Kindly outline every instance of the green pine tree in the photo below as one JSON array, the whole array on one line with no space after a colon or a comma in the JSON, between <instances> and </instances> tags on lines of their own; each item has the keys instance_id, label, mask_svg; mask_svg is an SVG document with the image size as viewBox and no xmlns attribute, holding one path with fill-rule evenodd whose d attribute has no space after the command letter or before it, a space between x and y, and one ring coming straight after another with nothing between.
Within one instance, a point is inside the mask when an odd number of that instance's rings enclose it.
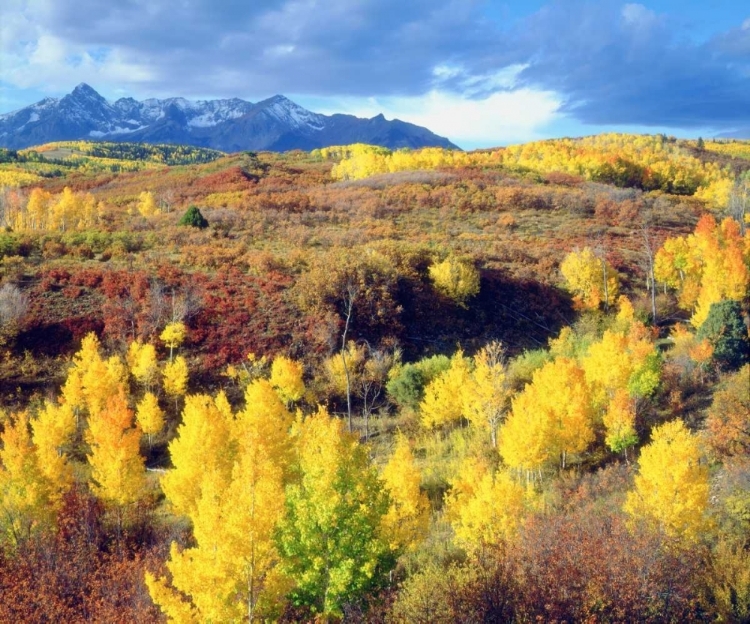
<instances>
[{"instance_id":1,"label":"green pine tree","mask_svg":"<svg viewBox=\"0 0 750 624\"><path fill-rule=\"evenodd\" d=\"M202 229L208 227L208 222L197 207L195 205L191 205L187 210L178 223L180 226L189 226Z\"/></svg>"}]
</instances>

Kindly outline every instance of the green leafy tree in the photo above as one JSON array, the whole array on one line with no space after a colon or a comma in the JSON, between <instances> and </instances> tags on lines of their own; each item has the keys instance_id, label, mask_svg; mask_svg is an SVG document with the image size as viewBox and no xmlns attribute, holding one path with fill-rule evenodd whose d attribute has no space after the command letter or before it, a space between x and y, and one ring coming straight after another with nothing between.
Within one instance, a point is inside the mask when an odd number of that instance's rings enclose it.
<instances>
[{"instance_id":1,"label":"green leafy tree","mask_svg":"<svg viewBox=\"0 0 750 624\"><path fill-rule=\"evenodd\" d=\"M442 373L448 370L451 365L451 359L444 355L435 355L417 362L394 366L389 373L389 380L386 385L386 389L390 398L401 408L417 409L420 402L424 397L425 386Z\"/></svg>"},{"instance_id":2,"label":"green leafy tree","mask_svg":"<svg viewBox=\"0 0 750 624\"><path fill-rule=\"evenodd\" d=\"M340 421L331 418L323 407L318 412L297 425L296 451L298 480L286 488L286 513L277 535L278 547L282 557L281 569L294 580L295 586L290 595L293 604L325 616L341 616L344 604L385 582L394 561L386 536L381 536L379 528L389 509L389 497L386 489L369 462L366 448L360 445L355 437L345 432Z\"/></svg>"}]
</instances>

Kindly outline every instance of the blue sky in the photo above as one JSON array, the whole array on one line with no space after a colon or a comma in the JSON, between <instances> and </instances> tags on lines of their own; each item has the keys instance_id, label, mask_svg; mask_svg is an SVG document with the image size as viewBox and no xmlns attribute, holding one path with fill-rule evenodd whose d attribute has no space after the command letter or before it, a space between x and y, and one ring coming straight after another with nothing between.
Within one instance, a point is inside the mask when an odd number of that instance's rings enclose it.
<instances>
[{"instance_id":1,"label":"blue sky","mask_svg":"<svg viewBox=\"0 0 750 624\"><path fill-rule=\"evenodd\" d=\"M682 136L750 136L750 4L729 0L616 2L575 0L508 2L470 0L183 0L5 0L0 5L0 113L16 109L48 96L61 96L85 81L109 99L181 96L193 99L236 97L256 101L280 92L315 112L346 112L369 117L379 113L424 125L465 148L485 147L549 137L585 135L603 131L660 132Z\"/></svg>"}]
</instances>

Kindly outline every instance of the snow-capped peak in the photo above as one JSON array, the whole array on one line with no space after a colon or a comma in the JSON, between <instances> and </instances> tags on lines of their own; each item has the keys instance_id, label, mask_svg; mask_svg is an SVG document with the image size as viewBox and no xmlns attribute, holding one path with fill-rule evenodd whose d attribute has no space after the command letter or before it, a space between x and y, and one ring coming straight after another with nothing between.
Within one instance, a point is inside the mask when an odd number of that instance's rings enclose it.
<instances>
[{"instance_id":1,"label":"snow-capped peak","mask_svg":"<svg viewBox=\"0 0 750 624\"><path fill-rule=\"evenodd\" d=\"M321 115L312 112L298 105L283 95L276 95L258 104L258 106L263 108L266 112L274 117L279 121L296 129L303 128L308 128L314 130L322 130L325 125L325 118Z\"/></svg>"},{"instance_id":2,"label":"snow-capped peak","mask_svg":"<svg viewBox=\"0 0 750 624\"><path fill-rule=\"evenodd\" d=\"M389 147L435 145L453 146L445 139L433 135L423 128L415 127L413 132L403 127L392 137L383 131L382 124L350 116L330 117L311 112L282 95L277 95L256 104L236 98L215 100L189 100L182 98L136 100L128 97L109 102L86 83L81 83L69 94L60 99L48 98L28 107L0 116L0 145L14 149L70 138L156 142L171 142L214 147L226 151L271 149L282 150L341 144L371 140Z\"/></svg>"}]
</instances>

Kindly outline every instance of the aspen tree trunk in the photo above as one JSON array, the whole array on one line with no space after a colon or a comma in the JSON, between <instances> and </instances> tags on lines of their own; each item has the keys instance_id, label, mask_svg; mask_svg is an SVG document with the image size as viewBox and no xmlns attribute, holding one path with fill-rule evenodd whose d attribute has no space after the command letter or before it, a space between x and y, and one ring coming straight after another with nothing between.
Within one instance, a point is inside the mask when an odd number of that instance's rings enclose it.
<instances>
[{"instance_id":1,"label":"aspen tree trunk","mask_svg":"<svg viewBox=\"0 0 750 624\"><path fill-rule=\"evenodd\" d=\"M652 316L652 324L655 326L657 322L657 317L655 295L656 290L655 271L654 244L649 235L649 229L647 224L642 224L641 231L644 242L644 247L646 254L648 268L647 287L650 293L650 297Z\"/></svg>"},{"instance_id":2,"label":"aspen tree trunk","mask_svg":"<svg viewBox=\"0 0 750 624\"><path fill-rule=\"evenodd\" d=\"M349 285L347 289L344 302L346 307L346 315L344 331L342 336L341 355L344 368L346 383L347 412L348 428L349 433L352 433L352 418L351 395L351 382L350 375L346 358L346 341L352 315L353 311L354 302L356 295L353 286Z\"/></svg>"},{"instance_id":3,"label":"aspen tree trunk","mask_svg":"<svg viewBox=\"0 0 750 624\"><path fill-rule=\"evenodd\" d=\"M601 260L602 265L603 281L603 290L605 298L605 309L609 311L609 294L608 290L607 269L606 261L603 257Z\"/></svg>"}]
</instances>

